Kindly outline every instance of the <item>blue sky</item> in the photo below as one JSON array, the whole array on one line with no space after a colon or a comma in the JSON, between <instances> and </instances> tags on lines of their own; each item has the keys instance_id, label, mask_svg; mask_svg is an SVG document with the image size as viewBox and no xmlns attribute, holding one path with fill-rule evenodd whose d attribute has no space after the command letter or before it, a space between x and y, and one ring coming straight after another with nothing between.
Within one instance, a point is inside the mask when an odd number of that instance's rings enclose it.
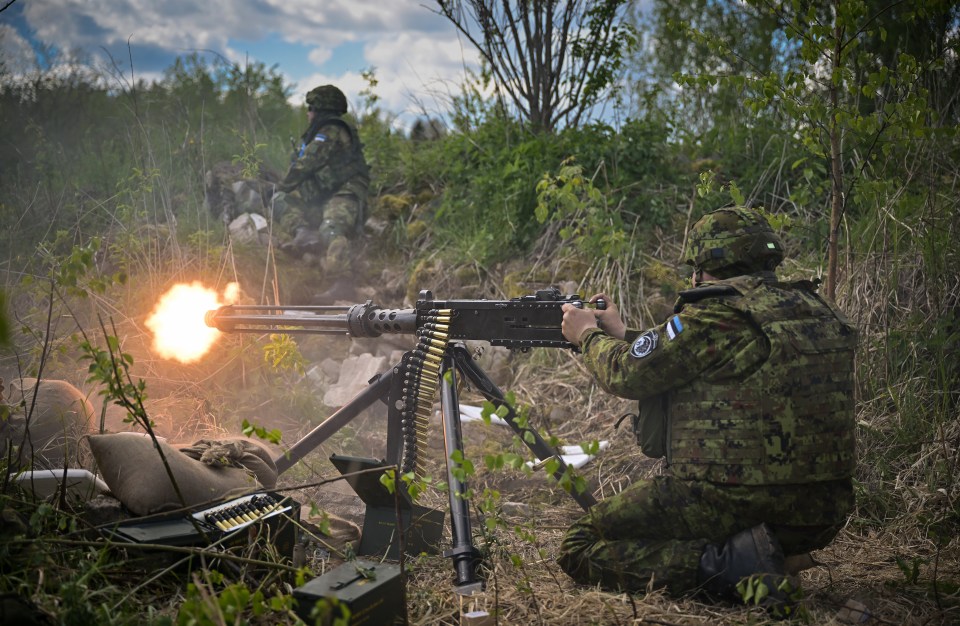
<instances>
[{"instance_id":1,"label":"blue sky","mask_svg":"<svg viewBox=\"0 0 960 626\"><path fill-rule=\"evenodd\" d=\"M29 71L32 53L49 45L67 53L77 52L99 67L115 65L129 78L131 62L137 79L156 80L177 56L209 50L234 62L259 61L283 74L289 83L297 83L292 101L301 103L303 94L317 84L338 84L355 108L361 104L358 93L367 86L361 73L375 68L380 107L406 121L424 113L439 115L448 110L446 103L464 80L465 68L478 68L477 55L468 45L460 41L452 25L432 12L433 0L196 0L17 0L0 15L0 52L8 69Z\"/></svg>"}]
</instances>

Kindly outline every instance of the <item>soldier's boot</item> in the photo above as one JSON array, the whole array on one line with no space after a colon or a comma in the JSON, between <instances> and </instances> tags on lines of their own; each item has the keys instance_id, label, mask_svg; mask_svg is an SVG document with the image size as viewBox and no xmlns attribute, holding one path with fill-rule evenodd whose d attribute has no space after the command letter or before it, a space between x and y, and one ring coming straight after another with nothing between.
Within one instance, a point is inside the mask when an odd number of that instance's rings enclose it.
<instances>
[{"instance_id":1,"label":"soldier's boot","mask_svg":"<svg viewBox=\"0 0 960 626\"><path fill-rule=\"evenodd\" d=\"M334 223L325 220L320 229L321 238L326 239L326 253L322 263L324 273L327 278L328 286L325 291L316 295L313 304L318 305L330 305L340 302L355 303L359 295L356 288L357 273L351 262L351 243L344 235L338 234Z\"/></svg>"},{"instance_id":2,"label":"soldier's boot","mask_svg":"<svg viewBox=\"0 0 960 626\"><path fill-rule=\"evenodd\" d=\"M321 252L323 248L323 243L319 233L315 230L307 228L298 228L293 239L282 244L280 248L282 251L294 257L299 258L308 253L317 254Z\"/></svg>"},{"instance_id":3,"label":"soldier's boot","mask_svg":"<svg viewBox=\"0 0 960 626\"><path fill-rule=\"evenodd\" d=\"M701 555L698 573L698 584L708 594L737 603L749 602L759 604L775 617L787 617L793 614L796 605L786 574L782 547L767 524L762 524L734 535L722 544L708 544ZM744 593L737 589L739 583L746 580L747 585L752 585L753 593Z\"/></svg>"}]
</instances>

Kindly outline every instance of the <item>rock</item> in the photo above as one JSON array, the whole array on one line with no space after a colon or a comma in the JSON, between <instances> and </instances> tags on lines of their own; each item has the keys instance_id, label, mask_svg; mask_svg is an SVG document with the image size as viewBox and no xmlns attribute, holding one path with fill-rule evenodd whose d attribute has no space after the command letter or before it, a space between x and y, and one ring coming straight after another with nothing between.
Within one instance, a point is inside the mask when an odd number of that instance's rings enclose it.
<instances>
[{"instance_id":1,"label":"rock","mask_svg":"<svg viewBox=\"0 0 960 626\"><path fill-rule=\"evenodd\" d=\"M129 513L125 512L120 501L113 496L101 494L85 503L81 516L86 522L92 526L96 526L117 523L130 517Z\"/></svg>"},{"instance_id":2,"label":"rock","mask_svg":"<svg viewBox=\"0 0 960 626\"><path fill-rule=\"evenodd\" d=\"M365 223L365 227L366 231L378 237L383 236L389 226L387 221L374 217L369 217Z\"/></svg>"},{"instance_id":3,"label":"rock","mask_svg":"<svg viewBox=\"0 0 960 626\"><path fill-rule=\"evenodd\" d=\"M306 376L314 387L318 389L326 389L337 382L340 376L341 362L328 357L313 366L306 372Z\"/></svg>"},{"instance_id":4,"label":"rock","mask_svg":"<svg viewBox=\"0 0 960 626\"><path fill-rule=\"evenodd\" d=\"M315 388L323 388L328 381L324 375L319 365L315 365L307 370L305 376Z\"/></svg>"},{"instance_id":5,"label":"rock","mask_svg":"<svg viewBox=\"0 0 960 626\"><path fill-rule=\"evenodd\" d=\"M837 619L843 623L856 624L864 623L871 619L872 615L867 606L860 602L849 598L844 605L837 613Z\"/></svg>"},{"instance_id":6,"label":"rock","mask_svg":"<svg viewBox=\"0 0 960 626\"><path fill-rule=\"evenodd\" d=\"M529 517L533 511L527 503L513 502L503 502L501 507L503 514L512 516L525 517Z\"/></svg>"},{"instance_id":7,"label":"rock","mask_svg":"<svg viewBox=\"0 0 960 626\"><path fill-rule=\"evenodd\" d=\"M237 244L261 243L261 234L265 235L268 225L266 219L262 216L256 213L243 213L229 223L228 229L232 240Z\"/></svg>"},{"instance_id":8,"label":"rock","mask_svg":"<svg viewBox=\"0 0 960 626\"><path fill-rule=\"evenodd\" d=\"M548 423L555 425L561 425L569 423L574 417L574 413L568 406L557 405L550 408L546 418Z\"/></svg>"},{"instance_id":9,"label":"rock","mask_svg":"<svg viewBox=\"0 0 960 626\"><path fill-rule=\"evenodd\" d=\"M468 351L473 355L480 355L475 360L480 367L496 385L505 385L509 382L512 373L511 358L511 351L507 348L500 346L491 346L488 342L478 341L465 341Z\"/></svg>"},{"instance_id":10,"label":"rock","mask_svg":"<svg viewBox=\"0 0 960 626\"><path fill-rule=\"evenodd\" d=\"M241 180L233 183L231 188L235 198L237 206L241 211L255 214L259 211L264 209L264 205L260 190L257 181Z\"/></svg>"},{"instance_id":11,"label":"rock","mask_svg":"<svg viewBox=\"0 0 960 626\"><path fill-rule=\"evenodd\" d=\"M366 353L356 356L348 357L341 366L338 382L324 393L323 404L333 408L338 408L346 404L369 385L369 381L372 377L381 372L388 366L386 357Z\"/></svg>"},{"instance_id":12,"label":"rock","mask_svg":"<svg viewBox=\"0 0 960 626\"><path fill-rule=\"evenodd\" d=\"M368 353L378 357L392 358L398 350L402 353L415 348L417 344L417 339L414 335L396 334L385 334L375 338L356 338L352 340L349 351L351 355L356 356ZM398 359L390 361L389 365L394 364Z\"/></svg>"},{"instance_id":13,"label":"rock","mask_svg":"<svg viewBox=\"0 0 960 626\"><path fill-rule=\"evenodd\" d=\"M322 370L325 377L332 383L338 382L342 365L341 361L330 358L325 358L320 362L319 366Z\"/></svg>"},{"instance_id":14,"label":"rock","mask_svg":"<svg viewBox=\"0 0 960 626\"><path fill-rule=\"evenodd\" d=\"M277 184L282 178L279 173L265 166L260 166L255 178L245 178L249 174L241 164L224 161L216 164L204 174L204 205L211 213L226 224L242 213L266 213L271 207Z\"/></svg>"}]
</instances>

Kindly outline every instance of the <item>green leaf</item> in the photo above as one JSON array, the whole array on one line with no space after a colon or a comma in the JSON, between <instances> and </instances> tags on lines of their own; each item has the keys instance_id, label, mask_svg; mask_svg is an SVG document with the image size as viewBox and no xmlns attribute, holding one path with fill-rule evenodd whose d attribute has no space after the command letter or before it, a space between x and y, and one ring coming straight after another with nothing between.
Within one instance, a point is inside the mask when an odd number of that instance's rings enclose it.
<instances>
[{"instance_id":1,"label":"green leaf","mask_svg":"<svg viewBox=\"0 0 960 626\"><path fill-rule=\"evenodd\" d=\"M384 471L381 475L379 479L380 484L384 486L390 494L395 494L395 470L389 469Z\"/></svg>"},{"instance_id":2,"label":"green leaf","mask_svg":"<svg viewBox=\"0 0 960 626\"><path fill-rule=\"evenodd\" d=\"M743 206L745 202L744 197L742 193L739 188L734 181L730 181L729 186L729 191L732 199L737 206Z\"/></svg>"}]
</instances>

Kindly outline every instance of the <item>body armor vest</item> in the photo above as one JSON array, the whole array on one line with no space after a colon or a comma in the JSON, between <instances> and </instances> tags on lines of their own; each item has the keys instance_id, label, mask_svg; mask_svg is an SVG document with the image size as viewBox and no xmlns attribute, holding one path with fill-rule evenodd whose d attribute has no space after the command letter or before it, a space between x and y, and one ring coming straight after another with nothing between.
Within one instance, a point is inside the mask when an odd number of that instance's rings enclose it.
<instances>
[{"instance_id":1,"label":"body armor vest","mask_svg":"<svg viewBox=\"0 0 960 626\"><path fill-rule=\"evenodd\" d=\"M768 357L749 372L737 364L735 355L715 372L667 394L667 461L676 476L728 484L762 485L806 483L849 478L855 467L853 365L856 331L843 315L815 294L809 283L780 284L757 276L743 276L719 282L718 286L727 287L725 296L714 285L708 297L720 297L733 314L745 317L761 334L759 340L768 343Z\"/></svg>"},{"instance_id":2,"label":"body armor vest","mask_svg":"<svg viewBox=\"0 0 960 626\"><path fill-rule=\"evenodd\" d=\"M349 152L342 158L330 162L316 175L311 178L317 196L317 201L324 202L344 188L357 195L364 195L369 185L369 167L365 160L358 134L351 126L341 119L337 118L327 118L314 125L318 129L326 125L336 125L347 131L351 140L351 147ZM301 145L299 152L295 157L302 157L306 149L306 139Z\"/></svg>"}]
</instances>

